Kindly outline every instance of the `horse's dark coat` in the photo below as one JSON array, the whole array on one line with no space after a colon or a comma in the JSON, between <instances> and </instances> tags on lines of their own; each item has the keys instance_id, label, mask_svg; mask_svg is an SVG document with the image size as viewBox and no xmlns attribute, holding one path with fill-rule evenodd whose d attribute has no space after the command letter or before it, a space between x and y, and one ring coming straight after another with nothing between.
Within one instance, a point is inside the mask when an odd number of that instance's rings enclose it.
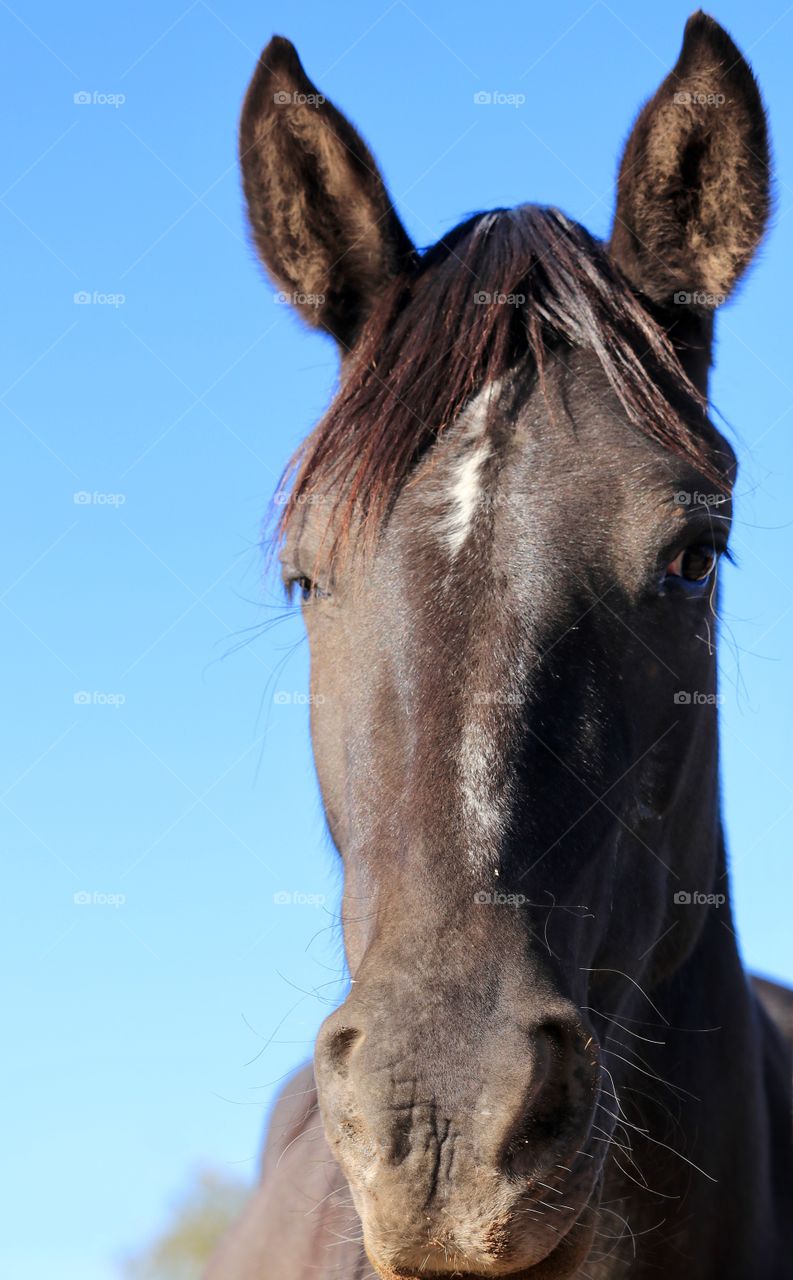
<instances>
[{"instance_id":1,"label":"horse's dark coat","mask_svg":"<svg viewBox=\"0 0 793 1280\"><path fill-rule=\"evenodd\" d=\"M342 354L342 389L299 458L282 530L284 581L302 592L312 655L314 752L331 834L345 862L344 935L353 988L318 1036L314 1071L301 1074L278 1103L260 1189L210 1271L211 1280L289 1280L418 1277L631 1280L776 1280L793 1275L793 1166L789 996L767 984L758 989L778 1028L746 980L734 935L719 807L715 647L716 564L729 530L733 453L705 415L713 311L729 295L760 242L770 206L764 108L749 67L724 31L701 13L690 20L678 64L639 117L622 160L613 237L603 248L557 212L528 207L476 217L421 257L410 244L368 150L347 121L313 89L289 43L276 39L264 53L246 99L241 128L243 174L255 242L271 273L305 317L334 335Z\"/></svg>"},{"instance_id":2,"label":"horse's dark coat","mask_svg":"<svg viewBox=\"0 0 793 1280\"><path fill-rule=\"evenodd\" d=\"M205 1280L275 1280L317 1275L322 1280L373 1280L374 1274L360 1246L360 1221L348 1198L346 1180L328 1147L322 1130L312 1066L307 1065L292 1077L279 1096L273 1109L258 1183L241 1220L220 1249ZM793 1050L793 991L760 978L752 978L754 990L784 1036L789 1052Z\"/></svg>"}]
</instances>

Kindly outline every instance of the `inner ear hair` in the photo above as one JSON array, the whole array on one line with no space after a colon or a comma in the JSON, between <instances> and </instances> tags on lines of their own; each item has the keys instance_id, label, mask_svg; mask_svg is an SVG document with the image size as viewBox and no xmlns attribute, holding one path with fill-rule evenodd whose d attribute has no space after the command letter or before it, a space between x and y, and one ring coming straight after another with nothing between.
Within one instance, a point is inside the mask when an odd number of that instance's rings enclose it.
<instances>
[{"instance_id":1,"label":"inner ear hair","mask_svg":"<svg viewBox=\"0 0 793 1280\"><path fill-rule=\"evenodd\" d=\"M615 217L609 247L612 255L635 286L656 303L676 302L702 310L711 310L725 301L749 264L764 234L770 211L770 157L766 116L759 90L750 67L727 33L709 16L699 11L688 20L678 62L640 114L627 142L619 173Z\"/></svg>"},{"instance_id":2,"label":"inner ear hair","mask_svg":"<svg viewBox=\"0 0 793 1280\"><path fill-rule=\"evenodd\" d=\"M370 151L354 127L310 81L291 42L276 36L263 51L246 96L240 122L240 160L252 238L263 262L283 296L311 326L325 329L349 349L384 286L412 260L414 249L398 217Z\"/></svg>"}]
</instances>

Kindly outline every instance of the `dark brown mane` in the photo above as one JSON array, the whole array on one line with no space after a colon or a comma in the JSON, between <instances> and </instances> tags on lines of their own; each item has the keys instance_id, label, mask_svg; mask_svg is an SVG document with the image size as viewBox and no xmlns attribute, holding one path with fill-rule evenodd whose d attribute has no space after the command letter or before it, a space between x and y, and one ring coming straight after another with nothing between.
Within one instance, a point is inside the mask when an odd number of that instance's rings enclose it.
<instances>
[{"instance_id":1,"label":"dark brown mane","mask_svg":"<svg viewBox=\"0 0 793 1280\"><path fill-rule=\"evenodd\" d=\"M670 339L596 239L556 209L528 205L473 216L426 252L409 275L399 276L387 289L348 358L339 392L324 418L293 460L284 478L280 534L286 533L291 516L303 503L332 488L336 491L334 549L344 543L354 518L365 538L375 533L419 457L451 425L474 394L524 360L531 361L541 381L545 352L552 346L592 348L632 424L723 486L727 481L708 457L700 430L706 418L705 402L684 372Z\"/></svg>"}]
</instances>

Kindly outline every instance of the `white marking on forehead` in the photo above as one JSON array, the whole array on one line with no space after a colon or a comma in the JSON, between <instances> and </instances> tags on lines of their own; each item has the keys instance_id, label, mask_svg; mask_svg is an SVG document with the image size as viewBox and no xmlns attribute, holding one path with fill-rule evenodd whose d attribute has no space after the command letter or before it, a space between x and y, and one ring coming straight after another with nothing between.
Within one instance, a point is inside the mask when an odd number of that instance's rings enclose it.
<instances>
[{"instance_id":1,"label":"white marking on forehead","mask_svg":"<svg viewBox=\"0 0 793 1280\"><path fill-rule=\"evenodd\" d=\"M453 556L457 555L466 541L479 503L481 486L481 468L490 455L490 444L486 442L471 451L456 465L449 496L452 509L445 519L443 531L446 543Z\"/></svg>"},{"instance_id":2,"label":"white marking on forehead","mask_svg":"<svg viewBox=\"0 0 793 1280\"><path fill-rule=\"evenodd\" d=\"M451 465L446 499L450 508L441 521L440 533L452 556L456 556L467 540L481 497L482 484L481 469L492 453L490 442L484 437L491 401L498 393L498 384L491 384L472 401L462 415L454 432L454 444L462 450L462 456Z\"/></svg>"},{"instance_id":3,"label":"white marking on forehead","mask_svg":"<svg viewBox=\"0 0 793 1280\"><path fill-rule=\"evenodd\" d=\"M495 864L511 810L511 783L503 779L501 755L506 748L497 704L519 702L519 673L513 668L497 677L503 688L494 691L486 687L493 677L480 670L470 672L458 692L464 703L457 746L457 800L469 844L468 859L470 869L479 875ZM470 402L448 435L449 459L440 494L436 488L432 496L433 503L443 502L444 512L433 527L453 559L459 554L473 530L477 513L485 497L482 470L493 454L493 445L487 434L490 407L502 395L503 381L493 381Z\"/></svg>"},{"instance_id":4,"label":"white marking on forehead","mask_svg":"<svg viewBox=\"0 0 793 1280\"><path fill-rule=\"evenodd\" d=\"M466 717L463 727L458 757L463 815L471 840L468 855L473 868L480 870L491 861L491 851L496 850L506 822L505 797L498 795L494 787L493 778L498 763L494 758L493 742L489 741L486 728L476 719Z\"/></svg>"}]
</instances>

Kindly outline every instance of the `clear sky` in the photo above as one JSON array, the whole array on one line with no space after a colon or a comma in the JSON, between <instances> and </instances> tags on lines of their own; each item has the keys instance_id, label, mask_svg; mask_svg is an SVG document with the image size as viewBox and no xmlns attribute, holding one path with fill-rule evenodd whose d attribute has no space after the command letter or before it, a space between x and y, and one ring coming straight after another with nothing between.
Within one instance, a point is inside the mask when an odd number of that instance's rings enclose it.
<instances>
[{"instance_id":1,"label":"clear sky","mask_svg":"<svg viewBox=\"0 0 793 1280\"><path fill-rule=\"evenodd\" d=\"M283 610L257 548L263 516L283 463L326 404L336 371L332 345L302 331L262 279L245 240L235 156L236 115L259 49L275 31L293 38L312 77L356 120L378 156L409 231L423 245L475 209L532 200L557 204L601 235L609 228L615 164L632 116L676 58L688 4L675 0L556 0L553 4L431 0L261 4L246 0L139 0L129 3L0 0L0 39L10 55L2 79L2 412L4 534L0 543L3 637L0 831L3 849L3 1203L10 1216L0 1244L0 1276L22 1280L112 1280L116 1257L150 1234L194 1167L207 1162L250 1176L275 1083L308 1054L320 1018L341 992L337 869L325 836L308 747L305 646L293 615L260 634ZM793 711L793 372L789 358L793 243L793 7L784 0L721 0L712 10L751 57L770 107L778 167L776 224L738 301L721 316L714 395L743 457L735 545L740 567L726 569L723 691L724 792L741 938L749 965L793 981L790 935ZM481 90L523 97L519 105L474 103ZM315 899L280 904L278 893Z\"/></svg>"}]
</instances>

